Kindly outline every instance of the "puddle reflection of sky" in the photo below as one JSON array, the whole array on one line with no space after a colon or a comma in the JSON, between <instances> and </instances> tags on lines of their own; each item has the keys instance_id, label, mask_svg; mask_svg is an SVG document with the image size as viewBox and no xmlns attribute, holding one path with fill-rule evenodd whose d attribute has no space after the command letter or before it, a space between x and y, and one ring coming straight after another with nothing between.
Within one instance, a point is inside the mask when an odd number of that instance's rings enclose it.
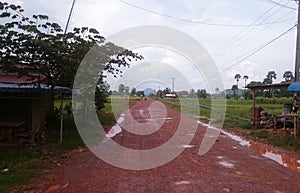
<instances>
[{"instance_id":1,"label":"puddle reflection of sky","mask_svg":"<svg viewBox=\"0 0 300 193\"><path fill-rule=\"evenodd\" d=\"M286 155L287 154L281 154L277 152L273 149L266 147L264 145L249 141L245 140L238 136L230 133L223 130L220 131L228 137L238 142L242 146L249 147L254 150L262 156L272 160L285 167L291 170L298 172L300 172L300 160L295 157ZM200 124L209 128L210 129L218 129L206 124L204 124L199 121L198 124ZM235 145L233 149L238 149Z\"/></svg>"},{"instance_id":2,"label":"puddle reflection of sky","mask_svg":"<svg viewBox=\"0 0 300 193\"><path fill-rule=\"evenodd\" d=\"M241 144L240 145L249 147L254 150L261 155L272 160L285 167L294 171L299 172L300 172L300 160L299 160L295 157L287 156L289 155L282 154L275 152L275 150L266 147L260 144L253 142L248 141L243 139L240 137L224 131L221 132L223 133L232 139L239 142Z\"/></svg>"}]
</instances>

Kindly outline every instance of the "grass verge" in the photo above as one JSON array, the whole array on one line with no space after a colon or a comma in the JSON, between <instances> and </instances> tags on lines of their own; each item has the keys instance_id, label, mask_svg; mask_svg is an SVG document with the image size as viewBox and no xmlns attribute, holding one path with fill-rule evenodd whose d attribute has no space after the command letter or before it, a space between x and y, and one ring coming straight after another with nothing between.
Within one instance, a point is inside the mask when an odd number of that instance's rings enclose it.
<instances>
[{"instance_id":1,"label":"grass verge","mask_svg":"<svg viewBox=\"0 0 300 193\"><path fill-rule=\"evenodd\" d=\"M277 133L271 133L274 131L254 127L250 122L250 109L252 106L252 100L236 100L230 99L226 101L226 110L223 128L224 129L234 133L236 133L254 141L258 141L269 144L282 147L291 150L300 151L300 139L289 135L284 136ZM193 116L207 117L211 117L211 110L210 108L212 99L199 99L199 107L190 102L195 99L183 98L179 99L158 99L162 102L168 106L180 112L182 108L181 105L183 104L188 106L184 109L189 109L186 113ZM278 115L282 113L283 104L287 103L292 99L285 98L281 99L275 98L277 99L259 100L259 102L256 106L264 109L270 114L274 115ZM206 123L209 121L205 119L201 119L199 120Z\"/></svg>"},{"instance_id":2,"label":"grass verge","mask_svg":"<svg viewBox=\"0 0 300 193\"><path fill-rule=\"evenodd\" d=\"M35 146L27 146L23 145L21 146L1 147L0 150L0 192L9 192L13 189L17 192L23 192L22 188L24 184L28 184L33 177L36 178L40 177L42 175L42 171L46 169L48 170L57 166L55 160L60 159L61 155L66 153L73 149L77 148L79 146L85 146L79 135L77 131L72 117L68 117L64 120L63 143L59 145L59 120L52 120L48 123L47 128L43 132L41 138L39 138L39 144Z\"/></svg>"}]
</instances>

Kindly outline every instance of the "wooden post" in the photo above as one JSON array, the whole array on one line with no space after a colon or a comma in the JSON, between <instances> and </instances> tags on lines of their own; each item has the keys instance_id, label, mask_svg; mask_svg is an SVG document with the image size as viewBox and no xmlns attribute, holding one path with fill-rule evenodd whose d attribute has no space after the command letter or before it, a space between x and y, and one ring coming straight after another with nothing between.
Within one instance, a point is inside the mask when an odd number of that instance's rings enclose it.
<instances>
[{"instance_id":1,"label":"wooden post","mask_svg":"<svg viewBox=\"0 0 300 193\"><path fill-rule=\"evenodd\" d=\"M252 111L253 121L252 125L254 125L255 127L256 123L256 118L255 107L256 109L255 102L255 91L253 90L251 90L252 94Z\"/></svg>"},{"instance_id":2,"label":"wooden post","mask_svg":"<svg viewBox=\"0 0 300 193\"><path fill-rule=\"evenodd\" d=\"M62 92L61 98L61 102L60 106L61 104L60 109L60 144L62 144L62 140L63 130L63 107L64 95Z\"/></svg>"},{"instance_id":3,"label":"wooden post","mask_svg":"<svg viewBox=\"0 0 300 193\"><path fill-rule=\"evenodd\" d=\"M295 114L293 118L294 124L294 129L293 127L294 132L292 133L294 133L294 137L296 137L296 132L297 124L297 120L298 116L296 115Z\"/></svg>"}]
</instances>

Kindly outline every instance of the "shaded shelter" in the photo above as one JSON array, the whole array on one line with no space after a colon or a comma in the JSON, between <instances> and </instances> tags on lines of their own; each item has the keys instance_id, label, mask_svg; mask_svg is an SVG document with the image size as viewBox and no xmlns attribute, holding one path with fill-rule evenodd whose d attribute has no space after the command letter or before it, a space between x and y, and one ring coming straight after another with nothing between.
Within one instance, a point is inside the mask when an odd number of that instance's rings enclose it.
<instances>
[{"instance_id":1,"label":"shaded shelter","mask_svg":"<svg viewBox=\"0 0 300 193\"><path fill-rule=\"evenodd\" d=\"M247 86L246 88L250 89L251 90L253 99L251 111L251 124L254 125L259 125L260 121L260 109L256 107L256 97L255 95L258 90L269 90L282 89L284 88L291 92L293 92L293 97L291 100L291 104L285 104L281 115L275 115L273 119L273 123L274 123L273 127L278 128L282 128L285 132L290 129L293 129L293 133L295 137L299 132L299 120L298 109L300 106L300 101L297 96L300 90L300 82L285 82L283 83L274 84L266 85L261 85Z\"/></svg>"},{"instance_id":2,"label":"shaded shelter","mask_svg":"<svg viewBox=\"0 0 300 193\"><path fill-rule=\"evenodd\" d=\"M10 73L11 74L0 73L0 129L1 127L0 139L8 142L9 143L14 143L13 139L17 134L18 132L29 131L29 132L34 128L38 127L40 130L44 127L49 105L50 100L49 93L51 89L50 87L44 84L37 84L36 81L38 78L40 81L40 77L35 78L34 76L18 76L18 74ZM65 87L56 86L53 89L54 94L72 94L72 89Z\"/></svg>"},{"instance_id":3,"label":"shaded shelter","mask_svg":"<svg viewBox=\"0 0 300 193\"><path fill-rule=\"evenodd\" d=\"M287 89L292 82L283 82L285 83L281 83L266 85L268 84L258 85L249 85L245 87L251 90L252 98L251 118L251 124L254 125L258 125L260 120L258 115L259 111L256 107L256 92L260 90L270 90L281 89L286 88Z\"/></svg>"}]
</instances>

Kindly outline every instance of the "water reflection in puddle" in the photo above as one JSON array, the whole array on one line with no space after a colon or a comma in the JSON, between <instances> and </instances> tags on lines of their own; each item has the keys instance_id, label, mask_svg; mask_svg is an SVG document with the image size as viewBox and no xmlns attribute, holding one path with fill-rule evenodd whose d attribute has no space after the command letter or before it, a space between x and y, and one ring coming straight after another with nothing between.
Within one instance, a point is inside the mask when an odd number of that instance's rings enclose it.
<instances>
[{"instance_id":1,"label":"water reflection in puddle","mask_svg":"<svg viewBox=\"0 0 300 193\"><path fill-rule=\"evenodd\" d=\"M252 142L245 140L238 136L230 133L223 130L221 130L221 132L230 138L238 142L242 146L249 147L255 150L261 155L272 160L285 167L291 170L298 172L300 172L300 160L295 157L282 154L276 152L272 149L264 146L260 144ZM213 127L208 124L205 124L199 121L197 123L210 129L218 129ZM233 145L233 149L238 149L238 147L234 146Z\"/></svg>"},{"instance_id":2,"label":"water reflection in puddle","mask_svg":"<svg viewBox=\"0 0 300 193\"><path fill-rule=\"evenodd\" d=\"M227 168L232 168L235 166L233 164L226 161L219 161L218 163L223 166Z\"/></svg>"},{"instance_id":3,"label":"water reflection in puddle","mask_svg":"<svg viewBox=\"0 0 300 193\"><path fill-rule=\"evenodd\" d=\"M188 181L179 181L174 183L177 185L186 185L191 183Z\"/></svg>"},{"instance_id":4,"label":"water reflection in puddle","mask_svg":"<svg viewBox=\"0 0 300 193\"><path fill-rule=\"evenodd\" d=\"M240 137L224 131L221 132L223 133L232 139L239 142L241 144L240 145L249 147L253 149L258 153L263 156L270 159L287 168L297 172L300 172L300 160L297 159L297 158L289 156L284 154L280 154L274 151L273 149L269 148L257 143L248 141L243 139Z\"/></svg>"},{"instance_id":5,"label":"water reflection in puddle","mask_svg":"<svg viewBox=\"0 0 300 193\"><path fill-rule=\"evenodd\" d=\"M250 142L250 148L251 148L255 150L261 155L268 158L273 160L283 166L294 171L299 172L300 172L300 160L297 159L297 158L283 154L280 154L276 153L273 149L269 148L266 147L260 144L254 143L255 142Z\"/></svg>"},{"instance_id":6,"label":"water reflection in puddle","mask_svg":"<svg viewBox=\"0 0 300 193\"><path fill-rule=\"evenodd\" d=\"M180 145L180 147L187 148L197 147L194 145Z\"/></svg>"}]
</instances>

